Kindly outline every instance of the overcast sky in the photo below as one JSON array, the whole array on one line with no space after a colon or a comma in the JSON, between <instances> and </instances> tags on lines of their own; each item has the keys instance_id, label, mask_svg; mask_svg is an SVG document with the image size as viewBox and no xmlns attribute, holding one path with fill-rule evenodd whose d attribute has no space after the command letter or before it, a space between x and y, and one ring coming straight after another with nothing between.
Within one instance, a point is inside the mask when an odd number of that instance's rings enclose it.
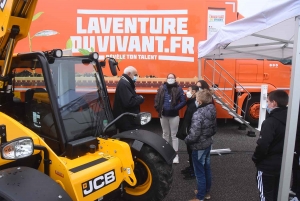
<instances>
[{"instance_id":1,"label":"overcast sky","mask_svg":"<svg viewBox=\"0 0 300 201\"><path fill-rule=\"evenodd\" d=\"M257 12L262 9L265 4L268 0L238 0L238 12L242 14L245 17L247 17Z\"/></svg>"}]
</instances>

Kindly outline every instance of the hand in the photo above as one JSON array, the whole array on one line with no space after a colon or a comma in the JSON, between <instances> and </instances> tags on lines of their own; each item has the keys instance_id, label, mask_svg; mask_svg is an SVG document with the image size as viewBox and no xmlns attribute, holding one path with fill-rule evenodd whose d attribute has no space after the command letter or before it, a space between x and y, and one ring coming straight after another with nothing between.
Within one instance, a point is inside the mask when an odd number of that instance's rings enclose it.
<instances>
[{"instance_id":1,"label":"hand","mask_svg":"<svg viewBox=\"0 0 300 201\"><path fill-rule=\"evenodd\" d=\"M138 95L142 98L142 103L143 103L145 99L144 98L142 95Z\"/></svg>"}]
</instances>

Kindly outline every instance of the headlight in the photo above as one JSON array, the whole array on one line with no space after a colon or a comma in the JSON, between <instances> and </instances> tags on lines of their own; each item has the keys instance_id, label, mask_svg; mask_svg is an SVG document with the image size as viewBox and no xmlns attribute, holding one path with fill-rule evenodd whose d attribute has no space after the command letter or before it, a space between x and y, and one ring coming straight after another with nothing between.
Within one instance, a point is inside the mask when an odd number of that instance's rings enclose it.
<instances>
[{"instance_id":1,"label":"headlight","mask_svg":"<svg viewBox=\"0 0 300 201\"><path fill-rule=\"evenodd\" d=\"M140 124L143 125L144 125L151 121L151 113L143 112L145 113L141 113L139 114L140 116Z\"/></svg>"},{"instance_id":2,"label":"headlight","mask_svg":"<svg viewBox=\"0 0 300 201\"><path fill-rule=\"evenodd\" d=\"M91 54L90 52L89 58L91 59L98 60L99 56L100 55L96 52L92 52Z\"/></svg>"},{"instance_id":3,"label":"headlight","mask_svg":"<svg viewBox=\"0 0 300 201\"><path fill-rule=\"evenodd\" d=\"M32 155L34 150L34 145L32 139L27 137L22 137L24 138L18 138L14 140L1 145L1 155L2 159L10 160L14 160L27 157Z\"/></svg>"},{"instance_id":4,"label":"headlight","mask_svg":"<svg viewBox=\"0 0 300 201\"><path fill-rule=\"evenodd\" d=\"M53 52L53 57L59 58L63 56L63 51L60 49L54 49Z\"/></svg>"}]
</instances>

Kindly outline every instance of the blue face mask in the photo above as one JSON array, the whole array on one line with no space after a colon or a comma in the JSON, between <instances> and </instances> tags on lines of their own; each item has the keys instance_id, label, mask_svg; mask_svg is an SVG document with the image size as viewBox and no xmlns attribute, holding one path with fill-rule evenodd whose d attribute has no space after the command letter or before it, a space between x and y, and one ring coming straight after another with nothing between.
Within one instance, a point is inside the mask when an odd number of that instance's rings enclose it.
<instances>
[{"instance_id":1,"label":"blue face mask","mask_svg":"<svg viewBox=\"0 0 300 201\"><path fill-rule=\"evenodd\" d=\"M195 101L195 104L197 108L201 105L197 102L199 101Z\"/></svg>"},{"instance_id":2,"label":"blue face mask","mask_svg":"<svg viewBox=\"0 0 300 201\"><path fill-rule=\"evenodd\" d=\"M271 111L275 108L271 108L267 107L266 109L269 114L271 113Z\"/></svg>"},{"instance_id":3,"label":"blue face mask","mask_svg":"<svg viewBox=\"0 0 300 201\"><path fill-rule=\"evenodd\" d=\"M134 76L132 80L134 81L132 82L136 82L138 77L136 76Z\"/></svg>"}]
</instances>

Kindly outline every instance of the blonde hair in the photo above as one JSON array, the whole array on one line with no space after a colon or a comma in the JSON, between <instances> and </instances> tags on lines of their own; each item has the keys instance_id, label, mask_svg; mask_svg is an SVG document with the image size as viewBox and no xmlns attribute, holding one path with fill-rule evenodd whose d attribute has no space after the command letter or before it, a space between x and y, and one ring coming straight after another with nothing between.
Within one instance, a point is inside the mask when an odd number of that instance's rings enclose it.
<instances>
[{"instance_id":1,"label":"blonde hair","mask_svg":"<svg viewBox=\"0 0 300 201\"><path fill-rule=\"evenodd\" d=\"M203 104L211 103L212 101L212 96L213 92L210 90L205 89L201 91L198 91L196 94L196 98L197 100L202 102L202 104L205 103Z\"/></svg>"}]
</instances>

